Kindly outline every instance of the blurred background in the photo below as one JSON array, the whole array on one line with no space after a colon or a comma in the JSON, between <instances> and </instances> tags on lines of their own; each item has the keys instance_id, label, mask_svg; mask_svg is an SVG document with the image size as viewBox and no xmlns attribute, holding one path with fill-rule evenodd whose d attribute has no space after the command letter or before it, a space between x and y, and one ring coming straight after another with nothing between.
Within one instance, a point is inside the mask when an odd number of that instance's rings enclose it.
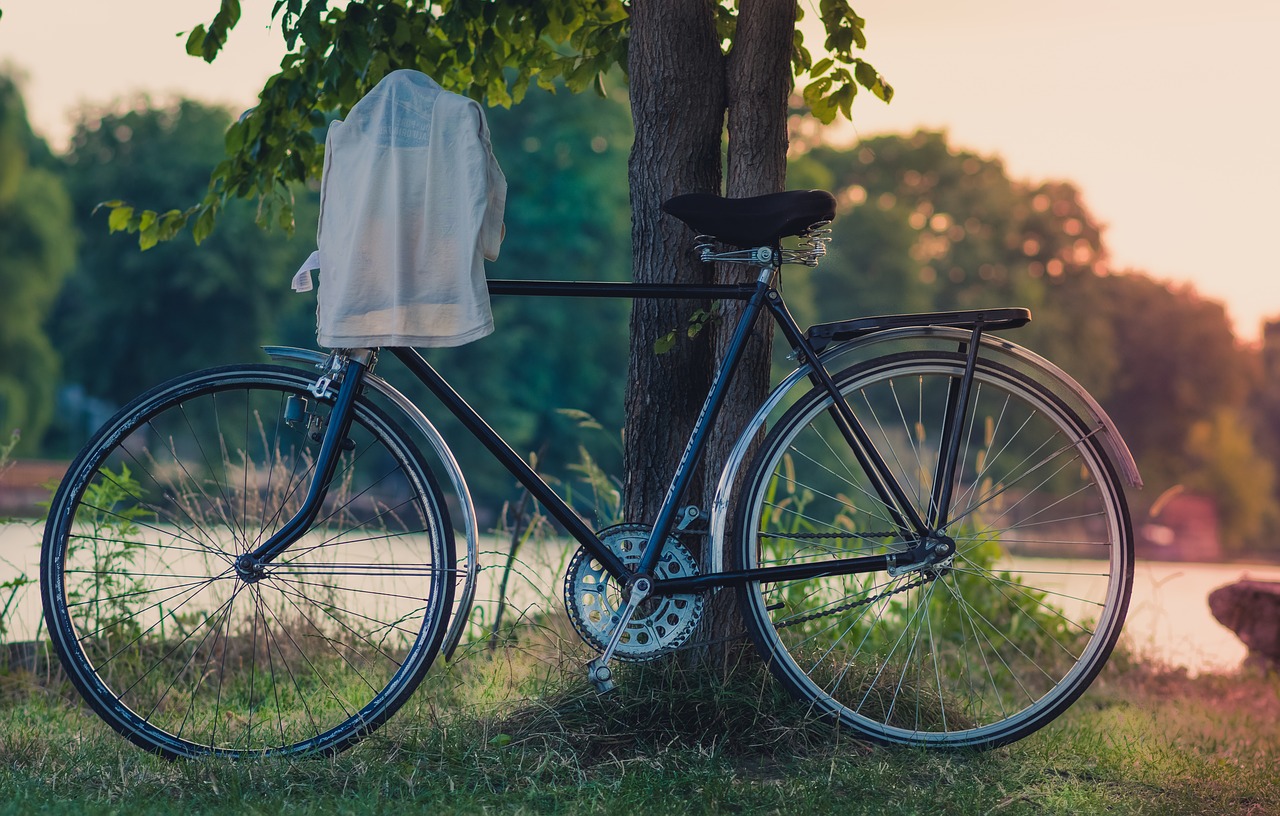
<instances>
[{"instance_id":1,"label":"blurred background","mask_svg":"<svg viewBox=\"0 0 1280 816\"><path fill-rule=\"evenodd\" d=\"M857 7L868 20L868 58L898 90L892 105L859 99L852 122L824 129L796 114L788 186L831 189L841 204L830 255L817 270L787 271L787 300L802 324L871 313L1029 305L1035 321L1011 338L1040 352L1077 378L1110 412L1139 462L1147 488L1130 496L1142 557L1129 636L1162 658L1194 670L1228 667L1244 649L1198 605L1194 622L1176 602L1242 576L1280 578L1280 524L1280 276L1267 249L1280 159L1266 144L1280 116L1269 86L1280 58L1263 40L1280 22L1276 4L1230 0L1194 12L1191 3L1089 0L1068 6L995 1L983 5L872 0ZM270 1L244 2L245 17L214 66L184 55L182 35L216 9L148 0L86 5L74 15L37 0L6 0L0 26L0 446L8 463L0 478L0 515L24 519L0 541L7 579L33 573L40 501L94 428L133 396L164 379L200 367L262 358L263 343L314 346L314 294L292 294L288 280L315 246L316 189L299 187L296 234L259 230L251 201L231 207L198 251L186 237L141 253L134 236L109 234L100 202L122 198L150 208L184 207L199 199L223 150L222 133L277 67L284 46L270 24ZM470 347L432 352L431 359L517 450L537 454L541 469L572 487L583 444L606 473L619 474L627 303L497 299L493 302L498 331ZM632 130L622 80L614 76L610 96L532 93L520 107L488 112L495 150L510 182L506 240L491 277L626 280L631 274L626 164ZM517 492L512 479L482 456L467 457L465 467L488 524ZM603 429L586 432L555 408L588 412ZM457 436L450 417L439 416L445 436Z\"/></svg>"}]
</instances>

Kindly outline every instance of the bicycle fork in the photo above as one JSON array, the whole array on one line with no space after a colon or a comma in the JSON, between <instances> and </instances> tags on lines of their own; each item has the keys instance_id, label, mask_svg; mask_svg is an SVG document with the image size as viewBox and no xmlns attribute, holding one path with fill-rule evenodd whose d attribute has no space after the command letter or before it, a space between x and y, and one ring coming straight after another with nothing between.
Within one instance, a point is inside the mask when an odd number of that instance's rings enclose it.
<instances>
[{"instance_id":1,"label":"bicycle fork","mask_svg":"<svg viewBox=\"0 0 1280 816\"><path fill-rule=\"evenodd\" d=\"M237 575L247 583L254 583L266 576L266 567L282 554L310 528L318 515L334 475L352 423L355 400L359 393L367 370L373 358L373 350L360 349L331 355L318 379L311 387L312 394L318 399L334 398L334 404L323 432L308 492L300 508L281 528L258 547L237 557L234 564ZM298 421L305 412L304 407L289 403L285 407L285 421ZM335 398L331 388L334 380L341 380Z\"/></svg>"}]
</instances>

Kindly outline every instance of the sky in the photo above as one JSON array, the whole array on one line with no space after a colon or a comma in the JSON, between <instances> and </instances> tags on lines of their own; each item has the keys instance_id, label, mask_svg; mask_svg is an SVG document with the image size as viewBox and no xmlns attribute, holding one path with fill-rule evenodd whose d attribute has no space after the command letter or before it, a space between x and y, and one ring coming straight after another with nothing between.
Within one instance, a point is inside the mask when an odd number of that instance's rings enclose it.
<instances>
[{"instance_id":1,"label":"sky","mask_svg":"<svg viewBox=\"0 0 1280 816\"><path fill-rule=\"evenodd\" d=\"M895 86L896 96L887 106L865 93L854 105L854 122L833 135L836 139L928 128L948 131L952 145L1003 159L1012 177L1035 181L1064 180L1077 184L1094 216L1103 223L1114 270L1134 269L1177 284L1190 283L1205 296L1224 303L1242 340L1256 341L1263 318L1280 318L1280 264L1266 249L1277 221L1274 201L1280 194L1280 95L1275 88L1280 76L1280 0L1077 0L1067 3L1026 0L855 0L854 7L867 21L867 58ZM274 0L241 0L245 12L224 53L211 66L184 54L185 32L214 16L217 0L0 0L0 61L25 73L24 95L33 126L56 147L64 146L76 109L148 93L155 99L184 95L246 109L277 66L285 48L269 17ZM817 0L800 0L815 17Z\"/></svg>"}]
</instances>

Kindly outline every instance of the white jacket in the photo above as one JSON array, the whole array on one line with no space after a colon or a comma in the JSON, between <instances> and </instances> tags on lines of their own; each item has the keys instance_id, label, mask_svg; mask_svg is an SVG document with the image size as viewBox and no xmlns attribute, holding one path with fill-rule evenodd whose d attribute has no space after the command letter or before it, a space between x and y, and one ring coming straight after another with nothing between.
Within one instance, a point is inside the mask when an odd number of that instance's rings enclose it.
<instances>
[{"instance_id":1,"label":"white jacket","mask_svg":"<svg viewBox=\"0 0 1280 816\"><path fill-rule=\"evenodd\" d=\"M319 344L335 349L385 346L455 346L481 338L494 331L482 259L497 260L502 234L507 182L494 157L483 110L475 101L443 90L434 80L418 71L402 70L391 73L353 107L345 121L333 121L328 130L318 233L318 265L321 275L317 314Z\"/></svg>"}]
</instances>

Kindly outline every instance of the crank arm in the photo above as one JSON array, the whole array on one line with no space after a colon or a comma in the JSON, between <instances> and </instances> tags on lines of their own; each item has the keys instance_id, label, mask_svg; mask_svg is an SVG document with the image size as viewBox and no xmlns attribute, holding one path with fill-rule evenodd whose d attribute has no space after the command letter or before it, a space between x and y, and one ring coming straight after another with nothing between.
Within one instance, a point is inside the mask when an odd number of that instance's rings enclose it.
<instances>
[{"instance_id":1,"label":"crank arm","mask_svg":"<svg viewBox=\"0 0 1280 816\"><path fill-rule=\"evenodd\" d=\"M603 694L614 690L616 686L609 663L620 642L624 633L640 604L652 594L652 583L650 579L642 577L636 579L632 585L629 599L622 611L603 653L588 663L588 678L595 687L598 693Z\"/></svg>"}]
</instances>

